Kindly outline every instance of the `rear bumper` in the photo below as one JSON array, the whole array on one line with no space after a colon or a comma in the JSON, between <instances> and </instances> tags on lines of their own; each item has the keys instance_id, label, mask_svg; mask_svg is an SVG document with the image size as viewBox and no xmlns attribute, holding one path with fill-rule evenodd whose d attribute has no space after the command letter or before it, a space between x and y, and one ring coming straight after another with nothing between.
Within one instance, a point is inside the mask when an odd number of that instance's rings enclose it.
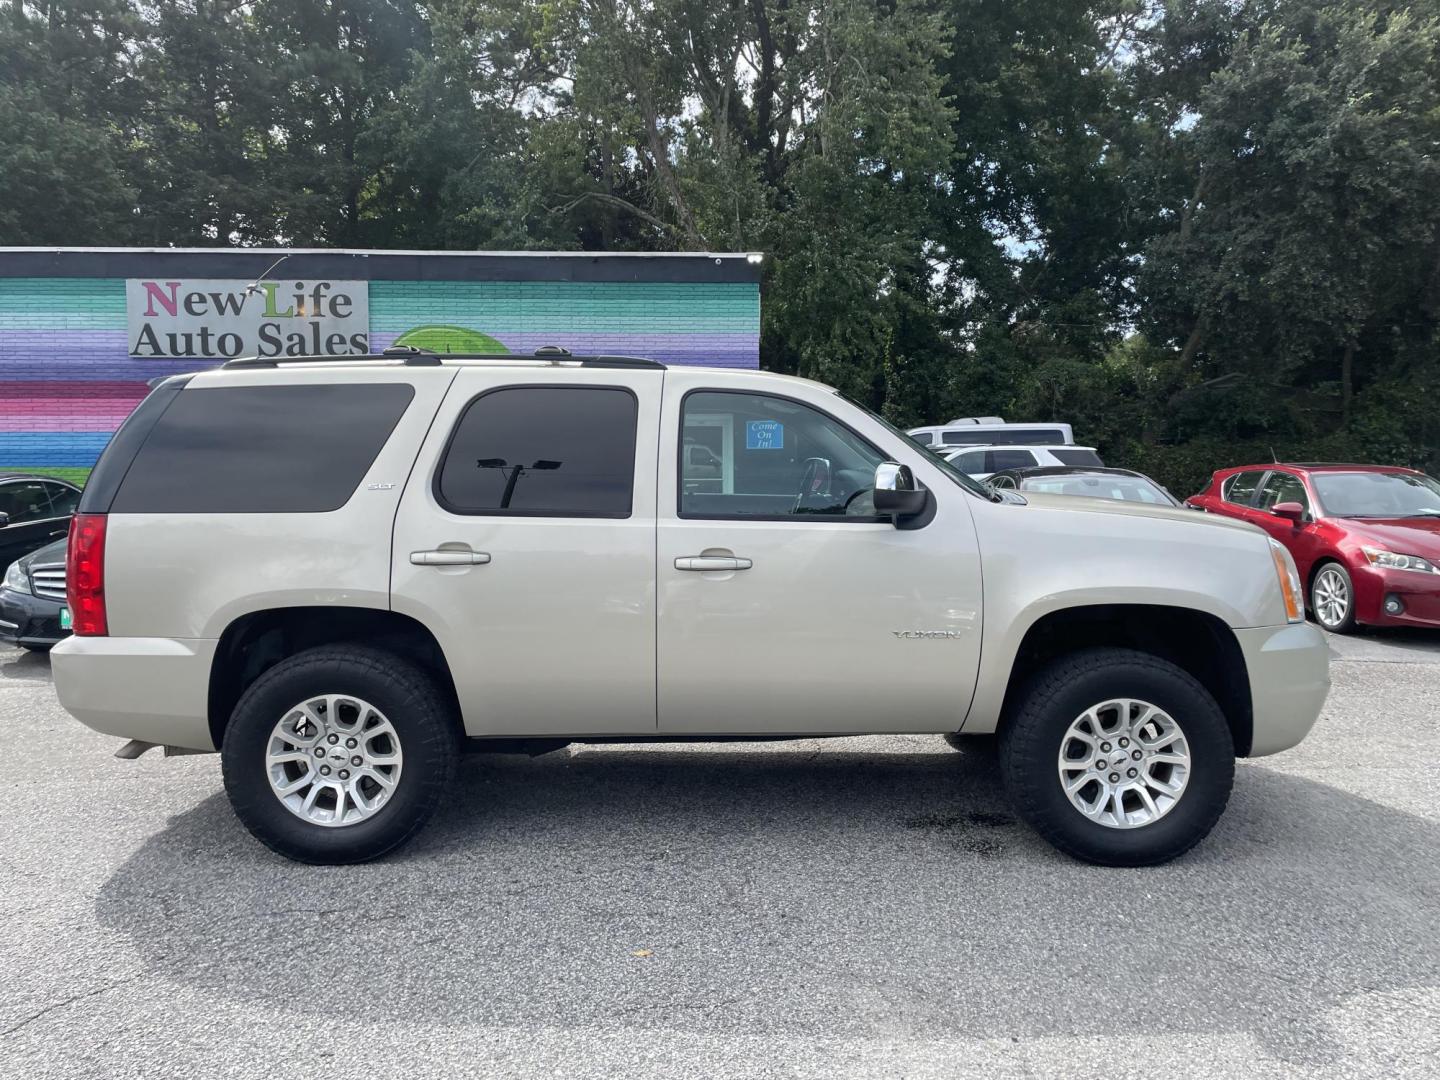
<instances>
[{"instance_id":1,"label":"rear bumper","mask_svg":"<svg viewBox=\"0 0 1440 1080\"><path fill-rule=\"evenodd\" d=\"M69 631L60 629L59 616L62 603L7 589L0 589L0 641L30 647L53 645L68 635Z\"/></svg>"},{"instance_id":2,"label":"rear bumper","mask_svg":"<svg viewBox=\"0 0 1440 1080\"><path fill-rule=\"evenodd\" d=\"M207 720L210 671L217 642L212 639L187 639L71 636L56 646L51 652L52 674L61 705L77 720L102 734L205 751L215 750Z\"/></svg>"},{"instance_id":3,"label":"rear bumper","mask_svg":"<svg viewBox=\"0 0 1440 1080\"><path fill-rule=\"evenodd\" d=\"M1321 631L1309 622L1282 626L1241 629L1234 631L1243 653L1250 683L1253 713L1253 734L1250 756L1268 755L1293 747L1305 738L1319 716L1330 687L1328 647Z\"/></svg>"}]
</instances>

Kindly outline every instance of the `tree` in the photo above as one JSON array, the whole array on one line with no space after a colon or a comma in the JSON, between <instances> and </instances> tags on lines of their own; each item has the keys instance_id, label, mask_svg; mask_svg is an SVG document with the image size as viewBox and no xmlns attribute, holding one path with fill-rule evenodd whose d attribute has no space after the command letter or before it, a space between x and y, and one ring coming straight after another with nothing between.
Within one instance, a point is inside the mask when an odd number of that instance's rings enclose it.
<instances>
[{"instance_id":1,"label":"tree","mask_svg":"<svg viewBox=\"0 0 1440 1080\"><path fill-rule=\"evenodd\" d=\"M1353 4L1287 7L1246 31L1201 95L1193 129L1179 137L1186 145L1195 192L1171 213L1176 227L1155 237L1147 248L1142 290L1152 299L1145 320L1158 339L1176 342L1199 380L1237 374L1218 403L1234 434L1315 430L1352 419L1356 356L1368 358L1372 380L1413 341L1434 341L1434 297L1440 207L1433 198L1440 176L1434 148L1440 138L1436 22Z\"/></svg>"},{"instance_id":2,"label":"tree","mask_svg":"<svg viewBox=\"0 0 1440 1080\"><path fill-rule=\"evenodd\" d=\"M139 96L130 56L145 32L144 22L125 0L55 0L37 4L14 3L0 25L0 162L0 236L10 244L81 244L101 241L122 242L130 236L137 189L132 179L131 140Z\"/></svg>"}]
</instances>

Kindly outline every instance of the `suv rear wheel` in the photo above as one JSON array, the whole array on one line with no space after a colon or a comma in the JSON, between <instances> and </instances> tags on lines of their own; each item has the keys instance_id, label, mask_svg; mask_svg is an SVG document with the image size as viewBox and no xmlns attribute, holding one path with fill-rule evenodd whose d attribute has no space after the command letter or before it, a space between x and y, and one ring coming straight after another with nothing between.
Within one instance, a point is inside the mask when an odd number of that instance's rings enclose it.
<instances>
[{"instance_id":1,"label":"suv rear wheel","mask_svg":"<svg viewBox=\"0 0 1440 1080\"><path fill-rule=\"evenodd\" d=\"M376 858L403 844L423 826L437 806L454 771L458 747L457 726L444 696L425 672L392 653L361 646L326 646L302 652L270 668L245 691L222 738L224 784L236 813L252 834L277 853L309 863L354 863Z\"/></svg>"},{"instance_id":2,"label":"suv rear wheel","mask_svg":"<svg viewBox=\"0 0 1440 1080\"><path fill-rule=\"evenodd\" d=\"M1182 855L1208 834L1227 804L1234 773L1234 746L1228 724L1212 696L1189 673L1151 654L1116 647L1077 651L1051 663L1032 680L1001 735L1001 772L1020 816L1061 851L1088 862L1116 866L1154 865Z\"/></svg>"}]
</instances>

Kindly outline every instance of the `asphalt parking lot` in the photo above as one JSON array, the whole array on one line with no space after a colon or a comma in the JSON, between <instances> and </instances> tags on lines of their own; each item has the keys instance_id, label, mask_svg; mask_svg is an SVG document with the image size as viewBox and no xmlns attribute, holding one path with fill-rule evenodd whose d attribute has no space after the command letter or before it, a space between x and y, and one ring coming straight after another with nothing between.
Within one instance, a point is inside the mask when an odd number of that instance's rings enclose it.
<instances>
[{"instance_id":1,"label":"asphalt parking lot","mask_svg":"<svg viewBox=\"0 0 1440 1080\"><path fill-rule=\"evenodd\" d=\"M591 748L534 759L468 756L452 798L421 838L392 859L359 868L308 868L280 861L251 840L229 813L214 756L116 761L117 741L89 733L57 707L46 658L0 650L0 786L0 1077L181 1076L905 1077L1110 1075L1433 1076L1440 1067L1440 634L1377 634L1334 642L1333 692L1317 731L1296 751L1240 766L1230 809L1211 838L1179 863L1142 872L1093 869L1058 856L1011 817L987 753L956 754L935 737L896 737L723 747Z\"/></svg>"}]
</instances>

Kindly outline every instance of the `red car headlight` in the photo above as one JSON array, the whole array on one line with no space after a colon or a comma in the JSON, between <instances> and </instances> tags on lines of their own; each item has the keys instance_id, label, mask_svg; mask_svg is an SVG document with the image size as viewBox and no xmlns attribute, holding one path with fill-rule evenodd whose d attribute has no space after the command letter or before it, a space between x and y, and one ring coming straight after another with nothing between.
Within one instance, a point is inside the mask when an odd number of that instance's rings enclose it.
<instances>
[{"instance_id":1,"label":"red car headlight","mask_svg":"<svg viewBox=\"0 0 1440 1080\"><path fill-rule=\"evenodd\" d=\"M1427 559L1417 556L1391 552L1384 549L1369 547L1362 547L1362 551L1370 565L1388 569L1408 570L1433 574L1440 573L1436 566Z\"/></svg>"}]
</instances>

